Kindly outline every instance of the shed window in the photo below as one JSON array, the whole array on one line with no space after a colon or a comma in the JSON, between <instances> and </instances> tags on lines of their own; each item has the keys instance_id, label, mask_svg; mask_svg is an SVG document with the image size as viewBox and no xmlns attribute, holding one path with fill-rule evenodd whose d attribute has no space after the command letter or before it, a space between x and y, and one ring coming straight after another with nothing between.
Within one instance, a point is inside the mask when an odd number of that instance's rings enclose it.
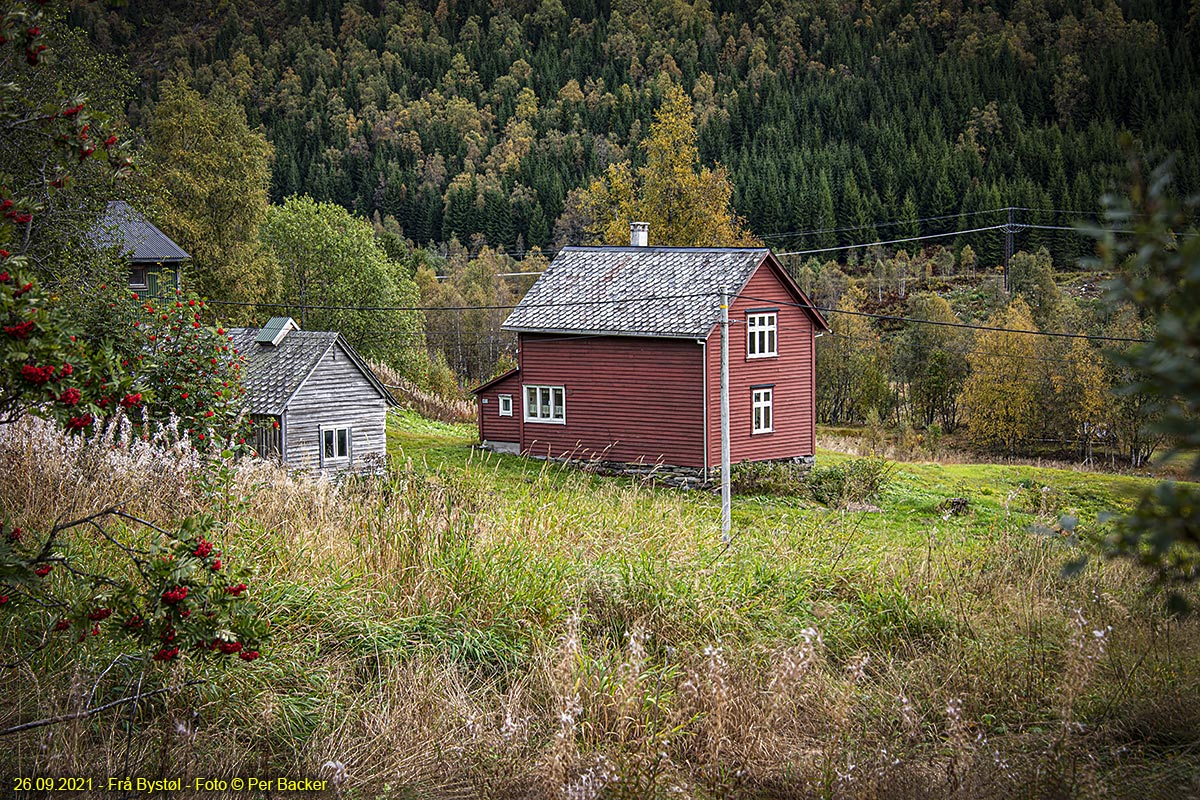
<instances>
[{"instance_id":1,"label":"shed window","mask_svg":"<svg viewBox=\"0 0 1200 800\"><path fill-rule=\"evenodd\" d=\"M773 431L773 387L757 387L752 389L752 434L769 433Z\"/></svg>"},{"instance_id":2,"label":"shed window","mask_svg":"<svg viewBox=\"0 0 1200 800\"><path fill-rule=\"evenodd\" d=\"M350 453L350 429L345 427L322 428L322 459L327 460L348 458Z\"/></svg>"},{"instance_id":3,"label":"shed window","mask_svg":"<svg viewBox=\"0 0 1200 800\"><path fill-rule=\"evenodd\" d=\"M130 271L129 282L130 289L148 289L148 277L147 268L143 267L132 267Z\"/></svg>"},{"instance_id":4,"label":"shed window","mask_svg":"<svg viewBox=\"0 0 1200 800\"><path fill-rule=\"evenodd\" d=\"M777 313L771 312L769 313L748 313L747 318L747 357L752 358L777 356L776 334L777 330Z\"/></svg>"},{"instance_id":5,"label":"shed window","mask_svg":"<svg viewBox=\"0 0 1200 800\"><path fill-rule=\"evenodd\" d=\"M512 406L512 395L508 394L501 394L498 397L499 416L507 416L511 417L513 415Z\"/></svg>"},{"instance_id":6,"label":"shed window","mask_svg":"<svg viewBox=\"0 0 1200 800\"><path fill-rule=\"evenodd\" d=\"M565 388L561 386L528 385L524 387L524 419L529 422L538 422L560 424L565 424Z\"/></svg>"}]
</instances>

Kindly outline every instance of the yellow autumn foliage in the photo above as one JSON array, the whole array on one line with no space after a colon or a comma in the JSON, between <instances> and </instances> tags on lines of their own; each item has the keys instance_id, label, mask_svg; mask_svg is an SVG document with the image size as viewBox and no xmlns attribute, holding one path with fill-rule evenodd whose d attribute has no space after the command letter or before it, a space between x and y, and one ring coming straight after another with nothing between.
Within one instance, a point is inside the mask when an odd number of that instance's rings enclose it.
<instances>
[{"instance_id":1,"label":"yellow autumn foliage","mask_svg":"<svg viewBox=\"0 0 1200 800\"><path fill-rule=\"evenodd\" d=\"M708 168L700 165L694 116L690 100L679 86L672 84L668 88L645 141L646 164L634 170L629 161L612 164L603 175L593 181L584 194L583 205L592 221L587 231L594 244L628 245L631 221L649 222L649 244L670 246L745 246L758 244L732 206L732 185L723 167Z\"/></svg>"},{"instance_id":2,"label":"yellow autumn foliage","mask_svg":"<svg viewBox=\"0 0 1200 800\"><path fill-rule=\"evenodd\" d=\"M968 357L971 372L964 387L962 403L971 439L979 445L1015 452L1017 444L1031 436L1038 417L1036 382L1030 380L1029 375L1039 365L1039 336L1028 333L1012 333L1008 331L1037 331L1028 304L1017 296L1007 307L989 319L988 326L1005 330L980 332Z\"/></svg>"}]
</instances>

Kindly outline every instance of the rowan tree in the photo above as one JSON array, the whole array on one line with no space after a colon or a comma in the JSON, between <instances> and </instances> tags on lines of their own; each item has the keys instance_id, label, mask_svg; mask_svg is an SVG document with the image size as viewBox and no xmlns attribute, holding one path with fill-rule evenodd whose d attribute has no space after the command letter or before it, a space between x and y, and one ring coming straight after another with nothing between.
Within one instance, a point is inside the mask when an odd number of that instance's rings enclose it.
<instances>
[{"instance_id":1,"label":"rowan tree","mask_svg":"<svg viewBox=\"0 0 1200 800\"><path fill-rule=\"evenodd\" d=\"M141 523L112 507L73 521L0 518L0 615L18 659L5 667L17 668L30 653L49 645L57 634L81 643L109 634L132 640L134 649L158 663L176 659L184 649L239 655L248 662L258 657L258 644L266 635L265 623L246 601L247 585L233 576L206 535L213 527L212 519L186 519L175 532L152 528L146 547L128 541L128 523ZM101 425L103 415L141 411L153 393L132 384L136 374L108 348L90 346L70 330L61 308L27 271L28 259L0 248L0 424L9 424L26 412L58 421L68 433L86 436ZM6 83L0 87L0 129L35 124L51 134L55 146L47 151L42 173L63 184L78 174L72 171L106 147L111 171L120 176L131 166L112 135L100 140L102 118L88 114L86 101L60 83L57 102L27 118L27 100ZM42 6L16 3L0 18L0 58L7 68L39 70L47 53ZM26 193L3 197L0 242L28 248L33 221L42 210L37 184L25 183Z\"/></svg>"}]
</instances>

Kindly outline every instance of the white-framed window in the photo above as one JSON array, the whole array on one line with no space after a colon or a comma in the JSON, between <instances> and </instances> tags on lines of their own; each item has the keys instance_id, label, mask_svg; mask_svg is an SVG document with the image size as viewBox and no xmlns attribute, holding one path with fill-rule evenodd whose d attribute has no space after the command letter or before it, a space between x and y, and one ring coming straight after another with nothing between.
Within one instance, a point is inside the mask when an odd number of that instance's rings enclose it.
<instances>
[{"instance_id":1,"label":"white-framed window","mask_svg":"<svg viewBox=\"0 0 1200 800\"><path fill-rule=\"evenodd\" d=\"M349 427L321 427L321 463L332 460L345 459L350 458L351 434Z\"/></svg>"},{"instance_id":2,"label":"white-framed window","mask_svg":"<svg viewBox=\"0 0 1200 800\"><path fill-rule=\"evenodd\" d=\"M498 397L498 416L513 416L512 403L512 394L500 394Z\"/></svg>"},{"instance_id":3,"label":"white-framed window","mask_svg":"<svg viewBox=\"0 0 1200 800\"><path fill-rule=\"evenodd\" d=\"M747 358L772 357L777 356L777 313L773 311L752 311L747 314Z\"/></svg>"},{"instance_id":4,"label":"white-framed window","mask_svg":"<svg viewBox=\"0 0 1200 800\"><path fill-rule=\"evenodd\" d=\"M769 433L773 431L773 386L752 387L752 434Z\"/></svg>"},{"instance_id":5,"label":"white-framed window","mask_svg":"<svg viewBox=\"0 0 1200 800\"><path fill-rule=\"evenodd\" d=\"M528 422L534 422L560 424L565 424L565 388L561 386L537 385L524 385L524 419Z\"/></svg>"}]
</instances>

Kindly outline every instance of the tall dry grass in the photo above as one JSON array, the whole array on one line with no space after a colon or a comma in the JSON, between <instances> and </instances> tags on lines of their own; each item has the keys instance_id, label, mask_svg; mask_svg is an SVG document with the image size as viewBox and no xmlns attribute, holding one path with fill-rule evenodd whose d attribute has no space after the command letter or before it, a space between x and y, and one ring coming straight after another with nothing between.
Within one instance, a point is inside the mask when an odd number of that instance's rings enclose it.
<instances>
[{"instance_id":1,"label":"tall dry grass","mask_svg":"<svg viewBox=\"0 0 1200 800\"><path fill-rule=\"evenodd\" d=\"M117 711L3 738L3 774L128 774L184 778L242 775L327 777L339 796L527 798L762 797L919 798L1182 796L1195 782L1200 715L1197 623L1167 619L1143 593L1139 574L1121 565L1093 565L1077 582L1062 581L1053 548L1014 537L998 521L982 549L949 521L929 530L927 547L884 547L863 538L851 514L826 511L787 527L747 534L727 553L693 530L696 498L593 478L548 464L514 488L496 461L481 460L463 475L398 463L387 478L332 484L254 461L232 465L228 484L213 488L204 464L163 442L127 442L114 432L84 444L32 421L0 431L0 510L30 525L115 502L160 525L211 505L217 491L230 511L223 537L228 558L255 566L254 594L275 625L268 654L252 665L149 666L103 641L48 647L0 674L0 727L81 709L126 694L141 678L144 689L175 685L194 676L208 682ZM10 648L17 639L7 625L0 642Z\"/></svg>"},{"instance_id":2,"label":"tall dry grass","mask_svg":"<svg viewBox=\"0 0 1200 800\"><path fill-rule=\"evenodd\" d=\"M370 362L370 368L387 388L401 406L415 411L425 418L450 423L467 423L476 421L476 406L471 398L450 396L424 389L389 366L379 362Z\"/></svg>"}]
</instances>

